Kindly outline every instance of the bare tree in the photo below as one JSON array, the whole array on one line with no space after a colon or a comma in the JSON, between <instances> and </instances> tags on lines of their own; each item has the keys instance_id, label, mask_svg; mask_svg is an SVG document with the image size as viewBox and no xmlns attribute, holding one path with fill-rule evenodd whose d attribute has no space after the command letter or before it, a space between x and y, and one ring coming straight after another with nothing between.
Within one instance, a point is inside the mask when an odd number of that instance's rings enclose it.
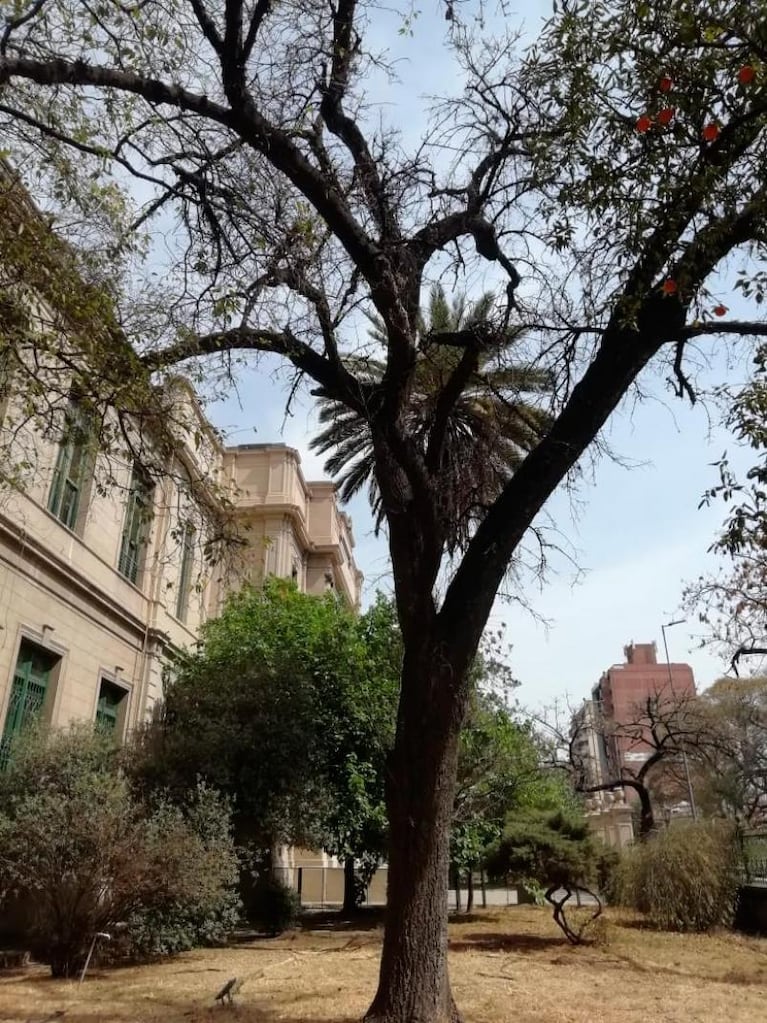
<instances>
[{"instance_id":1,"label":"bare tree","mask_svg":"<svg viewBox=\"0 0 767 1023\"><path fill-rule=\"evenodd\" d=\"M621 722L613 719L591 705L588 713L579 711L569 716L569 722L563 722L561 708L554 707L538 719L548 743L550 762L568 772L575 791L586 794L628 789L635 793L639 806L639 838L646 838L656 828L655 797L661 788L672 790L675 795L682 791L675 769L685 755L702 757L713 751L716 738L695 694L672 694L665 688L644 698Z\"/></svg>"},{"instance_id":2,"label":"bare tree","mask_svg":"<svg viewBox=\"0 0 767 1023\"><path fill-rule=\"evenodd\" d=\"M469 694L468 670L510 560L554 489L566 479L645 367L665 365L679 395L696 395L687 356L695 338L767 333L766 324L711 320L708 283L727 256L762 257L767 206L767 98L760 83L740 81L738 68L762 62L761 7L734 0L720 5L714 27L692 23L688 5L568 4L544 29L538 44L520 63L509 35L482 36L481 21L463 25L459 6L447 4L445 68L464 88L434 107L431 124L413 145L399 131L411 112L383 113L364 103L366 88L387 62L372 47L383 13L363 0L136 0L26 0L6 13L0 38L0 117L10 144L57 186L52 199L102 212L109 196L136 182L132 202L111 203L115 251L133 268L137 231L168 242L161 273L165 300L152 308L152 347L133 335L142 368L149 373L205 356L226 361L246 353L274 356L368 423L387 528L404 649L398 726L386 793L391 831L387 922L378 991L367 1016L376 1022L456 1020L447 971L447 869L458 737ZM545 367L554 382L551 425L472 527L460 557L446 554L455 526L444 497L446 424L480 361L508 336L511 323L531 347L527 362ZM423 283L443 270L463 279L488 262L503 279L507 297L482 324L418 337L418 309ZM430 429L413 434L406 428L419 349L429 345L457 347L463 354L436 397ZM361 371L353 317L361 307L375 313L385 328L384 373L376 380ZM94 218L63 223L90 243Z\"/></svg>"}]
</instances>

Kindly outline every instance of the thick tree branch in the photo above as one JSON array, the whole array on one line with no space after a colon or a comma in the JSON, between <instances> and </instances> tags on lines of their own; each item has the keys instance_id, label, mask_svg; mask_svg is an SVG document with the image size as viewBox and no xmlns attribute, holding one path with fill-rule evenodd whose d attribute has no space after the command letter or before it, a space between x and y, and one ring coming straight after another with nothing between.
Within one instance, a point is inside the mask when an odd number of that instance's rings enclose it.
<instances>
[{"instance_id":1,"label":"thick tree branch","mask_svg":"<svg viewBox=\"0 0 767 1023\"><path fill-rule=\"evenodd\" d=\"M142 365L151 372L174 365L187 359L231 351L253 351L280 355L290 360L294 366L320 383L325 392L363 414L367 400L361 384L346 370L334 364L298 338L289 330L277 331L252 328L236 328L187 338L157 351L148 353L141 357Z\"/></svg>"},{"instance_id":2,"label":"thick tree branch","mask_svg":"<svg viewBox=\"0 0 767 1023\"><path fill-rule=\"evenodd\" d=\"M18 77L46 86L55 85L89 86L114 90L140 96L150 104L167 105L190 112L234 130L247 144L266 157L271 164L288 178L309 201L329 225L366 278L376 281L375 268L378 251L349 210L345 200L328 184L320 170L312 165L284 132L272 125L258 110L252 100L246 99L242 109L235 110L182 87L132 72L92 65L82 61L53 60L43 61L3 56L0 60L0 84Z\"/></svg>"},{"instance_id":3,"label":"thick tree branch","mask_svg":"<svg viewBox=\"0 0 767 1023\"><path fill-rule=\"evenodd\" d=\"M695 322L685 327L681 333L685 341L700 336L707 336L721 334L730 334L746 336L767 336L767 322L753 321L717 321Z\"/></svg>"},{"instance_id":4,"label":"thick tree branch","mask_svg":"<svg viewBox=\"0 0 767 1023\"><path fill-rule=\"evenodd\" d=\"M629 276L628 288L616 302L595 357L547 435L525 459L478 528L447 592L439 620L447 643L461 621L465 625L468 610L484 622L513 552L552 492L597 435L637 375L665 343L678 343L684 328L685 307L677 296L664 297L646 281L648 273L663 265L661 249L639 261ZM767 199L761 191L733 219L716 221L700 232L672 272L685 288L696 288L734 248L751 240L761 231ZM678 225L681 229L689 218L684 210Z\"/></svg>"},{"instance_id":5,"label":"thick tree branch","mask_svg":"<svg viewBox=\"0 0 767 1023\"><path fill-rule=\"evenodd\" d=\"M190 0L195 16L205 37L218 55L222 52L223 42L213 20L210 16L205 5L205 0Z\"/></svg>"},{"instance_id":6,"label":"thick tree branch","mask_svg":"<svg viewBox=\"0 0 767 1023\"><path fill-rule=\"evenodd\" d=\"M479 360L479 351L477 347L471 348L467 347L451 375L439 394L429 438L426 456L426 464L435 473L441 463L450 415L461 395L468 381L478 368Z\"/></svg>"}]
</instances>

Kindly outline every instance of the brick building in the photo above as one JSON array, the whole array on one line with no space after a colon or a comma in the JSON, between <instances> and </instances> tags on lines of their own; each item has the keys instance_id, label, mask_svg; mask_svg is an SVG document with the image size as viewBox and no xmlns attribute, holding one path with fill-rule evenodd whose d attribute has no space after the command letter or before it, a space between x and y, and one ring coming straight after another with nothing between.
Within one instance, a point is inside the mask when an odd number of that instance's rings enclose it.
<instances>
[{"instance_id":1,"label":"brick building","mask_svg":"<svg viewBox=\"0 0 767 1023\"><path fill-rule=\"evenodd\" d=\"M638 735L610 735L610 725L627 726L640 719L648 698L663 703L672 703L684 697L694 696L696 691L692 668L686 663L658 663L656 642L636 644L632 643L624 648L625 662L613 665L605 671L592 691L592 699L603 723L604 754L608 768L618 772L622 767L635 768L647 757L647 746Z\"/></svg>"}]
</instances>

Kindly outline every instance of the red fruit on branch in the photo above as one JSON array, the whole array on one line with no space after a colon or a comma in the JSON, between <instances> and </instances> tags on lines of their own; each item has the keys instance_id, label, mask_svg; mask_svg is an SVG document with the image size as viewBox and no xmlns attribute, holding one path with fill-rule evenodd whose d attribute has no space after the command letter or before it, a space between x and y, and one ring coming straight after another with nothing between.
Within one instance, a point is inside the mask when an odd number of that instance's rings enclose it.
<instances>
[{"instance_id":1,"label":"red fruit on branch","mask_svg":"<svg viewBox=\"0 0 767 1023\"><path fill-rule=\"evenodd\" d=\"M671 77L665 74L659 81L659 87L660 91L665 92L670 92L673 86L673 81Z\"/></svg>"},{"instance_id":2,"label":"red fruit on branch","mask_svg":"<svg viewBox=\"0 0 767 1023\"><path fill-rule=\"evenodd\" d=\"M728 311L727 307L721 304L720 304L713 308L714 315L718 317L722 317L726 315Z\"/></svg>"},{"instance_id":3,"label":"red fruit on branch","mask_svg":"<svg viewBox=\"0 0 767 1023\"><path fill-rule=\"evenodd\" d=\"M667 126L673 120L675 113L675 108L671 107L668 107L661 110L657 115L657 120L660 125Z\"/></svg>"},{"instance_id":4,"label":"red fruit on branch","mask_svg":"<svg viewBox=\"0 0 767 1023\"><path fill-rule=\"evenodd\" d=\"M663 283L661 291L666 295L672 295L676 294L678 290L678 286L675 280L669 278Z\"/></svg>"},{"instance_id":5,"label":"red fruit on branch","mask_svg":"<svg viewBox=\"0 0 767 1023\"><path fill-rule=\"evenodd\" d=\"M652 125L652 119L646 114L639 117L635 126L636 131L640 133L646 133Z\"/></svg>"},{"instance_id":6,"label":"red fruit on branch","mask_svg":"<svg viewBox=\"0 0 767 1023\"><path fill-rule=\"evenodd\" d=\"M752 82L756 75L756 69L751 65L745 65L738 71L737 79L740 84L746 85Z\"/></svg>"},{"instance_id":7,"label":"red fruit on branch","mask_svg":"<svg viewBox=\"0 0 767 1023\"><path fill-rule=\"evenodd\" d=\"M720 128L718 124L712 122L704 126L702 133L703 139L708 142L712 142L716 140L720 133Z\"/></svg>"}]
</instances>

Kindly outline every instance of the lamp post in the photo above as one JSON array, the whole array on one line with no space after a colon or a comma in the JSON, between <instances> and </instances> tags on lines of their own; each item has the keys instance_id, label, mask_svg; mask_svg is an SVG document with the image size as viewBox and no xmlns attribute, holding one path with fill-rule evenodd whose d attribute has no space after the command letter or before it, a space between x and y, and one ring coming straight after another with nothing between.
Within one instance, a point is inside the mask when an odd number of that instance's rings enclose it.
<instances>
[{"instance_id":1,"label":"lamp post","mask_svg":"<svg viewBox=\"0 0 767 1023\"><path fill-rule=\"evenodd\" d=\"M673 677L666 635L666 629L684 623L687 619L678 619L662 625L662 631L668 676L671 693L673 698L674 694ZM684 769L690 807L693 821L697 820L697 811L696 807L686 751L682 749L682 758Z\"/></svg>"}]
</instances>

